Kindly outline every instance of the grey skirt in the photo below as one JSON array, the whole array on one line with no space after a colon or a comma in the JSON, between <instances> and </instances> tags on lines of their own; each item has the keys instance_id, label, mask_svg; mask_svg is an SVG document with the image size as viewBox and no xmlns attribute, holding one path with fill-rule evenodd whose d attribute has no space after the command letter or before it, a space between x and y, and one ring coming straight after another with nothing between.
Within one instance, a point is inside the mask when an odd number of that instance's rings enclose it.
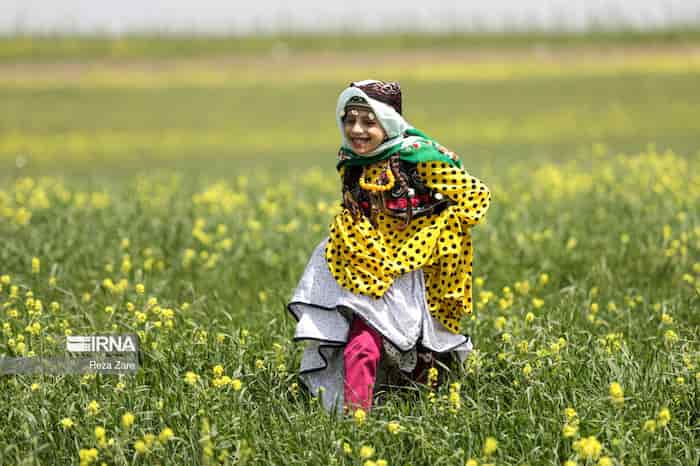
<instances>
[{"instance_id":1,"label":"grey skirt","mask_svg":"<svg viewBox=\"0 0 700 466\"><path fill-rule=\"evenodd\" d=\"M453 353L462 363L472 349L472 344L469 337L451 332L430 314L426 299L424 278L422 270L413 271L398 277L384 295L378 299L356 294L339 286L331 274L325 258L326 237L315 249L288 305L288 309L297 320L294 340L306 342L299 370L300 380L315 397L322 391L321 398L324 408L329 411L342 411L344 382L343 351L347 341L352 318L357 315L382 336L383 350L375 386L379 385L382 374L393 367L405 372L411 372L416 366L418 345L435 353Z\"/></svg>"}]
</instances>

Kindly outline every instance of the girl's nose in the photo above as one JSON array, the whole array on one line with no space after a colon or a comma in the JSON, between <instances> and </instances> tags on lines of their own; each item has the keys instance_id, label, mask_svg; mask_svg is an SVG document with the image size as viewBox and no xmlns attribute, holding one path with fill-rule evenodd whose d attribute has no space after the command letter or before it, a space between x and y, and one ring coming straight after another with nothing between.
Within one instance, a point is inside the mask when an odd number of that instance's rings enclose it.
<instances>
[{"instance_id":1,"label":"girl's nose","mask_svg":"<svg viewBox=\"0 0 700 466\"><path fill-rule=\"evenodd\" d=\"M359 121L355 121L351 128L351 134L357 134L357 135L365 133L363 128L360 124Z\"/></svg>"}]
</instances>

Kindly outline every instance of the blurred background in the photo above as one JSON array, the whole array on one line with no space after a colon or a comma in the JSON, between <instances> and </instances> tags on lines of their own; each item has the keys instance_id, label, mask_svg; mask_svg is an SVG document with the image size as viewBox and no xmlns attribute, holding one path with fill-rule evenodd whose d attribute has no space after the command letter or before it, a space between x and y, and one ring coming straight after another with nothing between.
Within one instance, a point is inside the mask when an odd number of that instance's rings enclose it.
<instances>
[{"instance_id":1,"label":"blurred background","mask_svg":"<svg viewBox=\"0 0 700 466\"><path fill-rule=\"evenodd\" d=\"M333 116L336 95L351 81L370 78L402 82L407 120L466 158L469 166L506 163L515 159L563 160L598 147L629 153L653 146L686 154L697 152L700 54L700 3L677 0L620 0L574 1L544 0L473 2L444 1L322 2L318 0L238 2L198 0L96 2L83 0L5 0L0 9L0 174L98 172L131 174L140 170L186 168L190 173L217 174L260 166L270 170L314 166L331 173L339 138Z\"/></svg>"}]
</instances>

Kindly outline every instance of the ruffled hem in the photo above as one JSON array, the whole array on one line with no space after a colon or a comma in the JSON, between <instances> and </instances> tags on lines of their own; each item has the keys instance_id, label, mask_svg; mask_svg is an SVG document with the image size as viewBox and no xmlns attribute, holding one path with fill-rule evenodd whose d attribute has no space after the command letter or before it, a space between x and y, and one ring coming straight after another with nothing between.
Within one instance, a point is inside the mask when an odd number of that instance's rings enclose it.
<instances>
[{"instance_id":1,"label":"ruffled hem","mask_svg":"<svg viewBox=\"0 0 700 466\"><path fill-rule=\"evenodd\" d=\"M402 372L410 372L415 365L417 349L421 347L438 354L453 353L463 362L473 347L468 336L452 333L430 315L425 297L424 278L421 270L414 271L397 278L387 292L379 300L353 293L340 287L333 278L327 266L323 252L327 239L317 246L287 307L297 321L294 340L307 342L299 370L300 380L313 395L317 396L323 387L322 402L327 411L342 411L344 370L343 363L343 351L347 341L351 319L357 315L382 336L386 354L398 353L396 364ZM386 365L384 354L379 369Z\"/></svg>"}]
</instances>

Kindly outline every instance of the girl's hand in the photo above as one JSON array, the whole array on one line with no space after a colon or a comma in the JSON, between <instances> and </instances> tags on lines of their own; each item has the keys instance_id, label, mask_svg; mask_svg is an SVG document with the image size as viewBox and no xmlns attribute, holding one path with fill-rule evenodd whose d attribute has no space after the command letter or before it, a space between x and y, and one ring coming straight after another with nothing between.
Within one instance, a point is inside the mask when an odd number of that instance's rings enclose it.
<instances>
[{"instance_id":1,"label":"girl's hand","mask_svg":"<svg viewBox=\"0 0 700 466\"><path fill-rule=\"evenodd\" d=\"M346 190L343 194L343 206L349 210L353 217L355 221L359 221L362 214L360 207L350 191Z\"/></svg>"}]
</instances>

